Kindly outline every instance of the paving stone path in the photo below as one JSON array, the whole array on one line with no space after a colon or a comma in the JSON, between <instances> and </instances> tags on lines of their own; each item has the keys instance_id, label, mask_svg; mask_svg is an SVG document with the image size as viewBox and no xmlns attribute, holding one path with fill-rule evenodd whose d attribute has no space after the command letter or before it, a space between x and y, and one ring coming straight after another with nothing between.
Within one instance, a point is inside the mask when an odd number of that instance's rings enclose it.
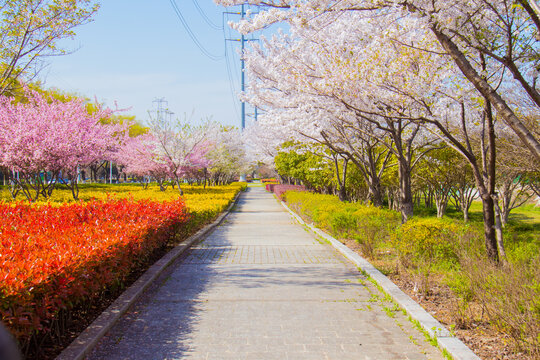
<instances>
[{"instance_id":1,"label":"paving stone path","mask_svg":"<svg viewBox=\"0 0 540 360\"><path fill-rule=\"evenodd\" d=\"M390 303L386 302L380 292L350 263L330 246L321 242L296 223L273 197L262 189L253 187L243 194L233 211L219 227L177 261L104 338L88 358L92 360L101 359L268 359L291 360L312 359L378 359L444 359L439 350L427 342L422 334Z\"/></svg>"}]
</instances>

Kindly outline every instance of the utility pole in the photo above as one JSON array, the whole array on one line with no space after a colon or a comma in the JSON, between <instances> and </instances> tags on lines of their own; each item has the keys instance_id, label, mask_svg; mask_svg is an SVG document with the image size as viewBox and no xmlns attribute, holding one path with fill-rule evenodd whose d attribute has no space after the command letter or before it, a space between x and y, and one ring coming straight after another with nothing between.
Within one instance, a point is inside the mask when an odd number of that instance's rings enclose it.
<instances>
[{"instance_id":1,"label":"utility pole","mask_svg":"<svg viewBox=\"0 0 540 360\"><path fill-rule=\"evenodd\" d=\"M243 94L245 90L245 59L244 55L245 45L245 35L241 33L241 59L240 57L241 65L241 90ZM245 120L245 103L243 100L241 103L241 129L244 130L246 121ZM241 20L243 20L245 16L245 6L243 3L241 6Z\"/></svg>"},{"instance_id":2,"label":"utility pole","mask_svg":"<svg viewBox=\"0 0 540 360\"><path fill-rule=\"evenodd\" d=\"M245 74L245 54L246 43L249 41L258 41L258 39L249 39L242 33L239 39L224 39L230 41L235 41L240 42L241 53L240 54L241 76L241 93L245 92L246 79ZM241 129L244 130L246 125L246 105L244 101L241 101ZM242 21L246 16L246 5L242 4L239 12L223 12L226 14L239 15ZM255 109L255 113L254 115L256 121L257 119L257 109Z\"/></svg>"}]
</instances>

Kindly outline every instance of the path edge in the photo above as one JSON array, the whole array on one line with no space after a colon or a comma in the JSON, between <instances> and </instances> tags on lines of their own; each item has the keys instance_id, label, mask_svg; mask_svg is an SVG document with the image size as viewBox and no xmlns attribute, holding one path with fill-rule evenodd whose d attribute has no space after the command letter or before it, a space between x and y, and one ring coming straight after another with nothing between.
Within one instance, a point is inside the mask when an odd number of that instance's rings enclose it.
<instances>
[{"instance_id":1,"label":"path edge","mask_svg":"<svg viewBox=\"0 0 540 360\"><path fill-rule=\"evenodd\" d=\"M90 353L100 340L114 325L120 318L140 297L145 291L156 279L165 270L181 255L194 244L216 227L220 225L236 204L238 199L244 191L240 190L226 210L220 214L215 221L207 225L189 237L183 242L175 247L152 265L82 332L81 332L77 338L56 357L56 360L82 360Z\"/></svg>"},{"instance_id":2,"label":"path edge","mask_svg":"<svg viewBox=\"0 0 540 360\"><path fill-rule=\"evenodd\" d=\"M276 198L281 204L293 217L297 221L302 225L306 226L313 232L326 240L337 250L350 261L354 263L358 267L377 284L380 289L387 294L409 315L412 320L417 321L423 330L428 333L430 337L436 340L438 346L455 360L482 360L469 347L451 333L437 320L389 279L365 259L358 254L330 235L311 224L306 223L301 217L288 207L286 203Z\"/></svg>"}]
</instances>

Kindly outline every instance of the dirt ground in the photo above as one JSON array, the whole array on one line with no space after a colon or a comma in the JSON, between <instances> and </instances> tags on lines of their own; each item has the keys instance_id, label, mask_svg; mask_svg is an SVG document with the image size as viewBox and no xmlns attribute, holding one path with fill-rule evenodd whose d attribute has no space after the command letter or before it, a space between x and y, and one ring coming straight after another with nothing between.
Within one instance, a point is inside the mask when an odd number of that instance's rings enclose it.
<instances>
[{"instance_id":1,"label":"dirt ground","mask_svg":"<svg viewBox=\"0 0 540 360\"><path fill-rule=\"evenodd\" d=\"M507 335L497 330L483 318L481 305L472 302L463 316L459 316L458 306L459 300L441 279L434 278L430 283L430 291L428 295L423 295L415 290L414 281L409 277L398 272L394 259L387 258L382 254L381 259L370 261L378 268L384 268L387 276L402 290L451 331L483 360L517 360L532 359L523 353L516 350L512 343L512 339ZM362 256L359 244L353 240L347 240L343 243Z\"/></svg>"}]
</instances>

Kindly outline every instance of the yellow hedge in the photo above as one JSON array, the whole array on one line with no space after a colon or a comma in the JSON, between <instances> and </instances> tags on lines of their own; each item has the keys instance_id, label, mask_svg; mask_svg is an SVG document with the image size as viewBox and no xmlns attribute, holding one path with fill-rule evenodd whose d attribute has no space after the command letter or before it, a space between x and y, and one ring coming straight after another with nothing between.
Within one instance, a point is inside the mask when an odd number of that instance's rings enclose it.
<instances>
[{"instance_id":1,"label":"yellow hedge","mask_svg":"<svg viewBox=\"0 0 540 360\"><path fill-rule=\"evenodd\" d=\"M201 217L207 220L214 217L227 208L238 192L246 189L247 184L238 182L227 185L206 187L191 185L183 185L184 199L189 210L196 218ZM170 187L165 191L161 191L157 185L152 185L144 190L140 184L81 184L79 194L79 201L88 201L92 199L105 199L109 197L120 198L133 198L134 200L149 199L160 202L173 200L180 196L178 189ZM74 201L70 190L66 188L59 188L54 190L51 198L46 201L41 201L36 203L37 206L47 203L58 204L62 204ZM12 201L11 196L7 188L3 188L0 194L0 200L9 202ZM20 194L16 200L21 202L26 199Z\"/></svg>"}]
</instances>

